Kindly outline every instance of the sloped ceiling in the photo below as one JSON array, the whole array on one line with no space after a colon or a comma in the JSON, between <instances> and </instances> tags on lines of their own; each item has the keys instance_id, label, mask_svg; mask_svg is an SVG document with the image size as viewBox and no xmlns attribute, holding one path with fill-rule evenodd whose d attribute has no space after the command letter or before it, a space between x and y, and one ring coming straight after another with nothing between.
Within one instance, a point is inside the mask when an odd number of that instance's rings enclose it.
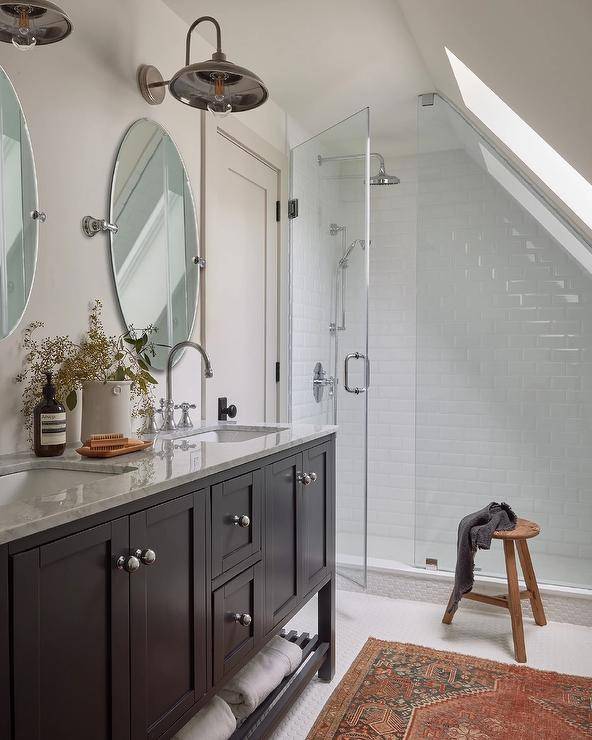
<instances>
[{"instance_id":1,"label":"sloped ceiling","mask_svg":"<svg viewBox=\"0 0 592 740\"><path fill-rule=\"evenodd\" d=\"M272 98L310 135L318 132L366 106L370 106L374 147L402 153L416 149L416 95L437 88L458 104L463 104L443 47L447 46L588 180L592 183L592 0L365 0L173 0L163 0L189 24L200 14L214 14L222 23L223 47L229 58L256 71L268 85ZM210 43L214 42L213 29L206 23L198 30ZM183 39L179 39L179 58L183 59Z\"/></svg>"},{"instance_id":2,"label":"sloped ceiling","mask_svg":"<svg viewBox=\"0 0 592 740\"><path fill-rule=\"evenodd\" d=\"M370 106L374 143L387 141L400 151L414 150L416 139L416 95L433 89L433 83L428 74L396 0L219 0L209 2L190 0L163 0L189 24L200 15L213 15L221 22L223 47L229 58L259 74L269 88L271 97L311 136L366 106ZM203 23L198 30L211 44L215 41L212 25ZM180 59L183 55L184 41L179 39Z\"/></svg>"},{"instance_id":3,"label":"sloped ceiling","mask_svg":"<svg viewBox=\"0 0 592 740\"><path fill-rule=\"evenodd\" d=\"M592 181L592 2L587 0L441 0L398 0L402 11L436 87L458 104L463 104L444 50L445 45L591 183Z\"/></svg>"}]
</instances>

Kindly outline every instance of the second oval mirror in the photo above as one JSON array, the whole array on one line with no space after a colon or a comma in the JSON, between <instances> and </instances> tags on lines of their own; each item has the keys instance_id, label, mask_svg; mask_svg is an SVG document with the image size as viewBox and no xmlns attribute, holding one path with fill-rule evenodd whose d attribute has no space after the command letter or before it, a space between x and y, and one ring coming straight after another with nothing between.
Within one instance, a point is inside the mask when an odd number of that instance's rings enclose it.
<instances>
[{"instance_id":1,"label":"second oval mirror","mask_svg":"<svg viewBox=\"0 0 592 740\"><path fill-rule=\"evenodd\" d=\"M38 222L36 178L31 145L25 120L19 101L11 83L0 67L0 339L7 337L18 325L23 315L29 298L34 277L37 256Z\"/></svg>"},{"instance_id":2,"label":"second oval mirror","mask_svg":"<svg viewBox=\"0 0 592 740\"><path fill-rule=\"evenodd\" d=\"M198 244L195 208L189 180L177 148L167 132L156 122L143 119L134 123L127 132L119 149L112 180L110 218L118 227L117 233L111 234L111 257L118 299L126 326L140 330L152 325L158 329L153 338L158 347L153 362L153 368L164 369L170 346L190 338L195 318L199 286Z\"/></svg>"}]
</instances>

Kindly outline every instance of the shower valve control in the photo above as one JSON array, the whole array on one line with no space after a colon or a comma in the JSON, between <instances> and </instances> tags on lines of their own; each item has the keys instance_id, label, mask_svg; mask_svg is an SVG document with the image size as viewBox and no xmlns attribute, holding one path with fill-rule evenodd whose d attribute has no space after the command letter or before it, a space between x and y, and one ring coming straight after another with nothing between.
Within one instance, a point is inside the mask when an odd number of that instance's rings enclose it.
<instances>
[{"instance_id":1,"label":"shower valve control","mask_svg":"<svg viewBox=\"0 0 592 740\"><path fill-rule=\"evenodd\" d=\"M336 382L336 379L332 376L327 376L327 373L320 362L317 362L313 371L313 395L317 403L321 402L323 398L324 388L327 387L328 389L329 396L333 396Z\"/></svg>"}]
</instances>

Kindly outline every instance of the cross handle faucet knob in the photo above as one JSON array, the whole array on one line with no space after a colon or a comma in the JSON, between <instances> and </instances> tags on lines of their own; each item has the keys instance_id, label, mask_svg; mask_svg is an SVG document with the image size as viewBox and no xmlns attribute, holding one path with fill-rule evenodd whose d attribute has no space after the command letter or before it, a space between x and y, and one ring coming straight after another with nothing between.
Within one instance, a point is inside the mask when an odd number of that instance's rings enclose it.
<instances>
[{"instance_id":1,"label":"cross handle faucet knob","mask_svg":"<svg viewBox=\"0 0 592 740\"><path fill-rule=\"evenodd\" d=\"M191 420L189 415L189 411L196 408L196 404L191 404L187 402L183 402L173 407L181 410L181 418L177 425L177 429L190 428L194 426Z\"/></svg>"}]
</instances>

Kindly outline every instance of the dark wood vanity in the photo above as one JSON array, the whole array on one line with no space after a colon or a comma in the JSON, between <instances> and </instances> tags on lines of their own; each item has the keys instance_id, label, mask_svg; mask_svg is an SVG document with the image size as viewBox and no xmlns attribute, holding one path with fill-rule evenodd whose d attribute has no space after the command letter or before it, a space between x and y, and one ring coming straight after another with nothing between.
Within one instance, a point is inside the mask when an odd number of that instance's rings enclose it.
<instances>
[{"instance_id":1,"label":"dark wood vanity","mask_svg":"<svg viewBox=\"0 0 592 740\"><path fill-rule=\"evenodd\" d=\"M265 738L314 672L329 681L334 671L334 631L335 445L333 433L312 441L183 485L0 546L0 737L21 740L139 740L169 738L311 598L319 592L318 638L299 674L235 736Z\"/></svg>"}]
</instances>

